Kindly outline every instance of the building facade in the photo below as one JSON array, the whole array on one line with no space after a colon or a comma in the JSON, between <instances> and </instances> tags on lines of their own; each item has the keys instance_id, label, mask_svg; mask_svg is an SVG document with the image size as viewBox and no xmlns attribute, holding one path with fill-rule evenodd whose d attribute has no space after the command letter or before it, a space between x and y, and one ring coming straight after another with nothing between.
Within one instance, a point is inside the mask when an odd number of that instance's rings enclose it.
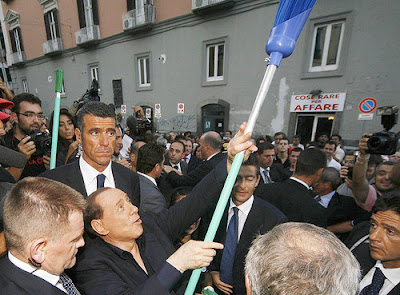
<instances>
[{"instance_id":1,"label":"building facade","mask_svg":"<svg viewBox=\"0 0 400 295\"><path fill-rule=\"evenodd\" d=\"M54 107L55 70L61 68L64 72L62 106L70 107L89 88L93 79L99 80L101 101L115 104L119 112L121 104L127 106L127 115L132 114L131 106L138 105L143 106L159 132L192 130L199 133L210 130L237 130L241 122L247 120L266 68L265 44L274 21L279 1L263 0L56 0L2 0L1 4L2 14L1 19L2 37L1 74L16 94L27 91L39 96L44 102L44 111L49 115ZM319 132L338 133L351 144L364 133L383 129L376 114L360 116L360 102L371 97L378 107L399 104L400 84L396 79L400 64L397 52L400 45L400 38L397 32L400 25L400 2L396 0L375 1L371 0L318 0L291 56L283 61L277 72L255 128L255 134L272 134L278 131L288 132L289 137L300 133L305 141L313 140Z\"/></svg>"}]
</instances>

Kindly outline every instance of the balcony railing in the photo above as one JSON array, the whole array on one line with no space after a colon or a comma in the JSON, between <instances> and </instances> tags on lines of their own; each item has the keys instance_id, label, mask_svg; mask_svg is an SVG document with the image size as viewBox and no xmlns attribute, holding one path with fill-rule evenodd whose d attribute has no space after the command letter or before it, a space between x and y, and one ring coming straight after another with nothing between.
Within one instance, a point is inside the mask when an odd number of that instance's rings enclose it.
<instances>
[{"instance_id":1,"label":"balcony railing","mask_svg":"<svg viewBox=\"0 0 400 295\"><path fill-rule=\"evenodd\" d=\"M194 13L198 13L203 14L209 12L207 11L211 11L229 8L235 5L235 0L192 0L192 10Z\"/></svg>"},{"instance_id":2,"label":"balcony railing","mask_svg":"<svg viewBox=\"0 0 400 295\"><path fill-rule=\"evenodd\" d=\"M87 27L80 29L81 30L75 32L76 40L77 45L88 45L94 43L96 43L100 38L100 32L99 27L98 25L95 25Z\"/></svg>"},{"instance_id":3,"label":"balcony railing","mask_svg":"<svg viewBox=\"0 0 400 295\"><path fill-rule=\"evenodd\" d=\"M124 31L131 31L151 28L155 22L155 8L153 5L149 4L145 4L144 7L144 12L138 9L131 10L123 14L122 17L123 27Z\"/></svg>"},{"instance_id":4,"label":"balcony railing","mask_svg":"<svg viewBox=\"0 0 400 295\"><path fill-rule=\"evenodd\" d=\"M42 45L44 54L47 55L55 54L60 53L63 49L62 40L61 38L57 38L55 39L49 40L43 43Z\"/></svg>"},{"instance_id":5,"label":"balcony railing","mask_svg":"<svg viewBox=\"0 0 400 295\"><path fill-rule=\"evenodd\" d=\"M26 59L26 57L24 51L20 51L18 52L12 53L11 57L13 66L14 65L19 65L24 63Z\"/></svg>"}]
</instances>

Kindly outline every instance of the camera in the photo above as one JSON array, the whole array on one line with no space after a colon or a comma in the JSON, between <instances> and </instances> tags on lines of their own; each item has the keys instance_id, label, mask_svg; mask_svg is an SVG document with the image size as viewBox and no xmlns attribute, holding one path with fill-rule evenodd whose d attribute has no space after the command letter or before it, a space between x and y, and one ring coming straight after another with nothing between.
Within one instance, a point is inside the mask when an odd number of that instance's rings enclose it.
<instances>
[{"instance_id":1,"label":"camera","mask_svg":"<svg viewBox=\"0 0 400 295\"><path fill-rule=\"evenodd\" d=\"M47 133L37 130L28 135L32 138L29 140L34 142L36 147L36 152L32 155L37 156L50 155L51 153L51 145L52 143L51 136Z\"/></svg>"},{"instance_id":2,"label":"camera","mask_svg":"<svg viewBox=\"0 0 400 295\"><path fill-rule=\"evenodd\" d=\"M387 155L393 155L396 151L399 134L389 131L397 124L398 116L398 106L385 106L377 109L377 115L381 117L381 123L385 129L383 131L375 133L370 137L367 143L368 149L368 153L372 154Z\"/></svg>"},{"instance_id":3,"label":"camera","mask_svg":"<svg viewBox=\"0 0 400 295\"><path fill-rule=\"evenodd\" d=\"M92 81L91 88L85 92L79 100L73 102L73 104L71 108L71 114L76 115L80 108L86 103L92 101L100 101L100 98L98 93L99 91L99 84L97 80L93 79Z\"/></svg>"}]
</instances>

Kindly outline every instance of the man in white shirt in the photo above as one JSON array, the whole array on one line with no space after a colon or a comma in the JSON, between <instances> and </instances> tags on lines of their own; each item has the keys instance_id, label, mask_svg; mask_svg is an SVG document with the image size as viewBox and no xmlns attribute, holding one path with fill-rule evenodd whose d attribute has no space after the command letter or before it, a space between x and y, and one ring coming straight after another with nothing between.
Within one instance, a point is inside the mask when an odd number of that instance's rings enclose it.
<instances>
[{"instance_id":1,"label":"man in white shirt","mask_svg":"<svg viewBox=\"0 0 400 295\"><path fill-rule=\"evenodd\" d=\"M78 249L84 245L83 234L84 227L83 212L86 207L86 203L82 195L66 185L49 179L28 177L16 184L5 201L4 210L5 236L9 252L0 259L0 289L2 294L50 294L80 294L70 292L78 292L71 280L63 271L74 266Z\"/></svg>"},{"instance_id":2,"label":"man in white shirt","mask_svg":"<svg viewBox=\"0 0 400 295\"><path fill-rule=\"evenodd\" d=\"M170 147L168 151L168 158L164 164L170 166L180 173L182 174L186 174L187 172L187 164L183 159L185 151L185 146L183 142L181 141L176 141L172 143L171 143Z\"/></svg>"},{"instance_id":3,"label":"man in white shirt","mask_svg":"<svg viewBox=\"0 0 400 295\"><path fill-rule=\"evenodd\" d=\"M242 164L235 184L232 192L228 210L221 221L215 240L221 242L225 241L224 250L219 250L214 260L211 264L209 268L211 272L214 286L224 293L245 294L244 275L244 263L245 257L253 239L257 234L267 232L276 225L287 221L286 216L275 207L269 203L253 196L253 193L260 180L260 175L257 157L252 153L248 160ZM233 243L232 242L232 233L234 234ZM237 228L237 231L231 228Z\"/></svg>"},{"instance_id":4,"label":"man in white shirt","mask_svg":"<svg viewBox=\"0 0 400 295\"><path fill-rule=\"evenodd\" d=\"M144 213L148 211L159 213L169 207L164 196L158 187L155 179L160 177L164 167L164 163L165 159L164 154L164 148L155 144L145 144L138 150L137 168L137 172L139 176L140 184L140 192L141 196L140 205L140 214Z\"/></svg>"},{"instance_id":5,"label":"man in white shirt","mask_svg":"<svg viewBox=\"0 0 400 295\"><path fill-rule=\"evenodd\" d=\"M333 157L333 155L336 149L336 143L332 141L329 141L325 143L323 147L323 151L325 154L327 158L327 167L332 167L338 170L339 171L341 170L341 166L339 162L336 161Z\"/></svg>"},{"instance_id":6,"label":"man in white shirt","mask_svg":"<svg viewBox=\"0 0 400 295\"><path fill-rule=\"evenodd\" d=\"M129 169L117 163L110 161L114 152L116 143L116 123L114 110L105 104L100 102L88 102L79 111L77 115L77 123L78 127L75 132L78 143L82 145L82 155L79 160L67 165L64 165L52 170L47 171L40 176L56 180L68 185L76 190L86 197L101 187L119 188L127 194L135 205L139 205L140 196L139 181L137 174Z\"/></svg>"},{"instance_id":7,"label":"man in white shirt","mask_svg":"<svg viewBox=\"0 0 400 295\"><path fill-rule=\"evenodd\" d=\"M400 294L400 191L391 191L378 198L372 211L373 212L370 223L369 234L364 238L365 233L359 232L361 239L369 239L369 252L365 243L356 243L351 249L359 261L363 272L365 274L360 283L361 295L370 294L389 295ZM364 259L371 257L375 260L375 264L369 259ZM371 289L375 289L375 293L369 293Z\"/></svg>"}]
</instances>

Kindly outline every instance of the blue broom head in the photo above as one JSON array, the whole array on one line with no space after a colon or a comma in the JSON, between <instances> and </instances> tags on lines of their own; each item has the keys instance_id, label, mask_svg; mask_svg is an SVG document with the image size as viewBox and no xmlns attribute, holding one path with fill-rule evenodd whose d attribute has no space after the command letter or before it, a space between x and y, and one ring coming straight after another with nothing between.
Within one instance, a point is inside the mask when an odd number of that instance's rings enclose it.
<instances>
[{"instance_id":1,"label":"blue broom head","mask_svg":"<svg viewBox=\"0 0 400 295\"><path fill-rule=\"evenodd\" d=\"M270 56L270 62L267 64L275 64L278 68L282 59L283 58L290 56L294 50L296 42L303 28L316 1L317 0L280 0L280 1L274 25L271 31L271 33L266 45L266 51Z\"/></svg>"}]
</instances>

